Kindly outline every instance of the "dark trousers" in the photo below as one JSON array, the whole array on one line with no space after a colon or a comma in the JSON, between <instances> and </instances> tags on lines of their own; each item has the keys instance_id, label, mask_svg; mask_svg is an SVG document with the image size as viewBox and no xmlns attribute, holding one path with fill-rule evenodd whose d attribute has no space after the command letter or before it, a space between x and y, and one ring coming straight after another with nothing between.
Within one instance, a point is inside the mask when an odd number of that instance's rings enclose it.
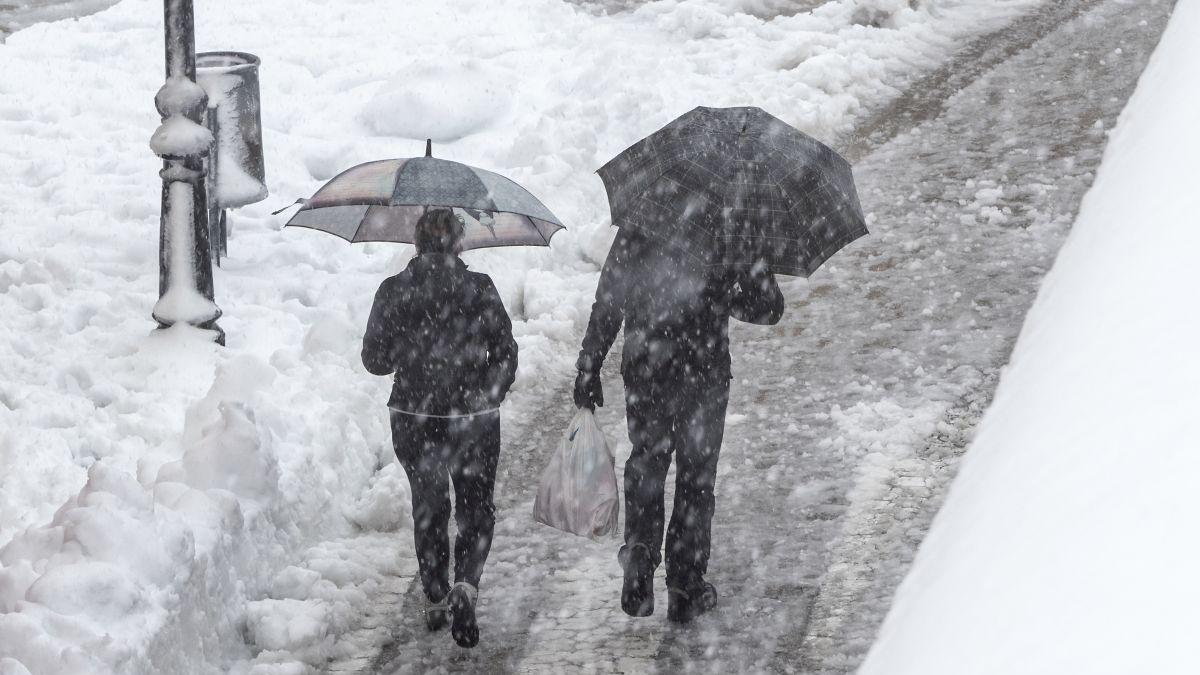
<instances>
[{"instance_id":1,"label":"dark trousers","mask_svg":"<svg viewBox=\"0 0 1200 675\"><path fill-rule=\"evenodd\" d=\"M715 481L729 391L728 378L653 384L650 388L626 383L627 422L633 450L624 470L625 510L625 544L619 557L624 565L630 548L636 544L645 544L655 567L662 561L665 511L664 496L665 481L673 455L676 462L676 486L671 519L666 529L666 569L668 587L688 588L698 583L707 570L711 541L711 522L715 508Z\"/></svg>"},{"instance_id":2,"label":"dark trousers","mask_svg":"<svg viewBox=\"0 0 1200 675\"><path fill-rule=\"evenodd\" d=\"M464 581L478 587L485 562L490 550L495 521L493 495L500 444L500 422L499 411L458 418L444 418L410 415L392 411L391 422L395 453L407 473L411 489L415 545L422 583L427 597L434 601L441 601L450 590L448 525L451 508L448 488L453 481L455 497L454 513L458 530L454 550L454 582Z\"/></svg>"}]
</instances>

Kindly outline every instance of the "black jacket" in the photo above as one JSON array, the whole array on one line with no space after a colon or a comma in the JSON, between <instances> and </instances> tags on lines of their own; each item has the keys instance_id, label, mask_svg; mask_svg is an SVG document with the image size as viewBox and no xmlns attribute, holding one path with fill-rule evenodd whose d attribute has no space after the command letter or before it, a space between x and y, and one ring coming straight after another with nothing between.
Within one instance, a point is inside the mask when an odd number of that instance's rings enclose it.
<instances>
[{"instance_id":1,"label":"black jacket","mask_svg":"<svg viewBox=\"0 0 1200 675\"><path fill-rule=\"evenodd\" d=\"M510 319L490 278L485 274L470 272L456 256L441 254L423 254L413 258L403 272L385 280L377 291L363 342L362 359L367 371L377 375L396 374L388 406L394 410L417 414L454 415L493 410L501 403L514 379L517 362L517 346L512 335Z\"/></svg>"},{"instance_id":2,"label":"black jacket","mask_svg":"<svg viewBox=\"0 0 1200 675\"><path fill-rule=\"evenodd\" d=\"M630 230L620 228L604 264L576 368L597 373L623 322L626 328L621 371L627 386L643 383L678 381L682 378L699 378L717 382L730 379L728 320L730 316L756 324L776 324L785 309L782 294L770 272L761 277L760 283L750 283L748 272L710 271L674 248Z\"/></svg>"}]
</instances>

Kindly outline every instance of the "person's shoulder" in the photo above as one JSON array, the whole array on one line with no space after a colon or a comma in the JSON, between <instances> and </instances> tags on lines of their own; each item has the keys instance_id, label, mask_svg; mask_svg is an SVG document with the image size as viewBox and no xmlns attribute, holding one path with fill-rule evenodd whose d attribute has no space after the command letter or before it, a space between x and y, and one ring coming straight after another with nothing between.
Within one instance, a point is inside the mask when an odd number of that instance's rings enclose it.
<instances>
[{"instance_id":1,"label":"person's shoulder","mask_svg":"<svg viewBox=\"0 0 1200 675\"><path fill-rule=\"evenodd\" d=\"M381 285L393 287L406 285L412 282L412 275L411 271L406 269L385 279Z\"/></svg>"},{"instance_id":2,"label":"person's shoulder","mask_svg":"<svg viewBox=\"0 0 1200 675\"><path fill-rule=\"evenodd\" d=\"M389 292L393 293L399 291L412 285L412 272L408 268L398 273L384 279L381 283L379 289L382 292Z\"/></svg>"},{"instance_id":3,"label":"person's shoulder","mask_svg":"<svg viewBox=\"0 0 1200 675\"><path fill-rule=\"evenodd\" d=\"M500 297L499 292L490 276L485 273L473 272L467 271L467 277L469 286L471 289L470 294L474 297L476 302L483 302L489 304L500 302Z\"/></svg>"},{"instance_id":4,"label":"person's shoulder","mask_svg":"<svg viewBox=\"0 0 1200 675\"><path fill-rule=\"evenodd\" d=\"M471 284L480 289L494 288L494 284L491 278L488 274L480 272L475 272L467 269L464 274Z\"/></svg>"}]
</instances>

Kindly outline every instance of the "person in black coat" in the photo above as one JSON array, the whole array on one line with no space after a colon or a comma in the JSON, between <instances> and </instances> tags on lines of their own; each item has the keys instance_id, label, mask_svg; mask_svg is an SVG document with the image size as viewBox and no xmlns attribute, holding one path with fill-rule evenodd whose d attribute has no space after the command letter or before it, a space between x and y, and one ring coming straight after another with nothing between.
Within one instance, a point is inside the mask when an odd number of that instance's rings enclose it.
<instances>
[{"instance_id":1,"label":"person in black coat","mask_svg":"<svg viewBox=\"0 0 1200 675\"><path fill-rule=\"evenodd\" d=\"M451 210L438 208L426 211L416 225L417 254L402 272L383 281L376 294L363 343L362 362L370 374L395 376L389 405L394 448L411 484L415 542L421 578L427 599L426 622L431 631L451 623L455 642L469 648L479 641L474 609L483 567L489 552L494 528L493 490L500 447L499 407L513 381L517 364L517 349L508 315L489 276L468 271L458 254L464 226ZM454 550L454 586L450 587L448 525L450 512L449 483L454 485L457 534Z\"/></svg>"},{"instance_id":2,"label":"person in black coat","mask_svg":"<svg viewBox=\"0 0 1200 675\"><path fill-rule=\"evenodd\" d=\"M628 429L633 449L624 471L625 511L625 541L618 558L624 570L622 609L632 616L650 616L654 607L652 575L664 556L664 482L674 454L677 468L674 508L665 532L669 620L685 622L716 605L716 589L704 580L710 549L710 527L715 505L714 486L731 376L728 331L729 316L757 324L776 324L783 314L783 298L774 278L763 263L741 270L714 269L697 263L676 248L631 229L619 229L603 267L592 311L577 363L574 403L589 410L604 404L599 370L623 322L625 334L621 370L625 387Z\"/></svg>"}]
</instances>

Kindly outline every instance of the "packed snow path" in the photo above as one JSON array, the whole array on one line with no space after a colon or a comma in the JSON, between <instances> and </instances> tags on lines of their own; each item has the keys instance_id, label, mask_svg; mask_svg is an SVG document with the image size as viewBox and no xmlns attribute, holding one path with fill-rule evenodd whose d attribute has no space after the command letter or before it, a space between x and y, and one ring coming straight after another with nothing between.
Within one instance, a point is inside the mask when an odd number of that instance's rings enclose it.
<instances>
[{"instance_id":1,"label":"packed snow path","mask_svg":"<svg viewBox=\"0 0 1200 675\"><path fill-rule=\"evenodd\" d=\"M733 323L735 373L720 472L710 577L723 597L720 610L683 629L667 625L661 571L657 589L662 608L650 619L632 619L620 613L616 541L592 542L531 523L531 504L539 474L570 412L568 381L536 420L507 418L497 492L499 510L496 539L480 597L481 645L472 652L455 648L447 635L428 636L423 628L409 531L325 544L320 556L347 549L380 551L381 568L392 572L351 641L382 649L330 664L333 672L744 672L848 672L860 662L988 400L1040 279L1052 262L1102 154L1105 138L1165 24L1173 3L1081 0L1061 3L973 47L948 70L931 77L848 144L873 235L849 247L810 280L785 283L789 310L780 326L763 328ZM608 404L599 415L622 463L629 451L619 376L611 365L604 374ZM898 110L914 127L895 125Z\"/></svg>"}]
</instances>

